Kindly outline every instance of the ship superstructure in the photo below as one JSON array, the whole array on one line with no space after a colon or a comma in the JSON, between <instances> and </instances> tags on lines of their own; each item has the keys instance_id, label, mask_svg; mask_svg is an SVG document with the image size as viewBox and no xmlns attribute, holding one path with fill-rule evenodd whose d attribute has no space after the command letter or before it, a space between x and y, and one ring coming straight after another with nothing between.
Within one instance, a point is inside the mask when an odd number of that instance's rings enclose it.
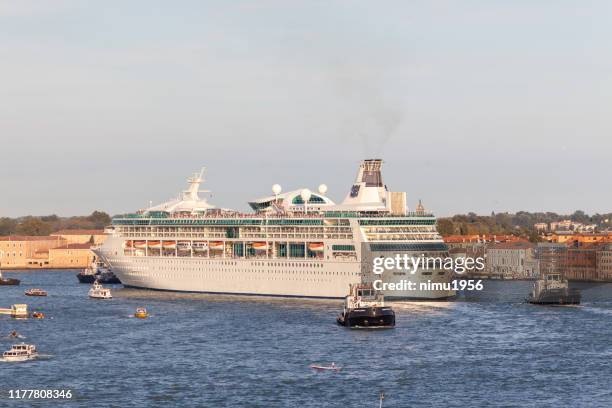
<instances>
[{"instance_id":1,"label":"ship superstructure","mask_svg":"<svg viewBox=\"0 0 612 408\"><path fill-rule=\"evenodd\" d=\"M199 196L199 186L204 181L202 172L188 179L189 188L174 200L133 213L114 218L108 239L96 252L108 263L125 286L176 291L277 296L343 298L350 285L380 279L387 283L408 280L416 282L449 282L452 273L442 270L419 270L414 274L401 270L387 270L379 277L372 273L372 257L407 253L411 256L445 256L447 249L436 229L436 218L419 206L413 213L406 210L406 193L389 192L381 179L382 160L372 159L361 162L356 180L343 202L338 205L326 196L327 186L321 185L316 193L306 189L299 189L283 193L279 185L273 185L273 195L248 202L254 212L249 213L217 208ZM443 298L453 296L453 291L417 290L408 292L397 291L383 292L386 298Z\"/></svg>"}]
</instances>

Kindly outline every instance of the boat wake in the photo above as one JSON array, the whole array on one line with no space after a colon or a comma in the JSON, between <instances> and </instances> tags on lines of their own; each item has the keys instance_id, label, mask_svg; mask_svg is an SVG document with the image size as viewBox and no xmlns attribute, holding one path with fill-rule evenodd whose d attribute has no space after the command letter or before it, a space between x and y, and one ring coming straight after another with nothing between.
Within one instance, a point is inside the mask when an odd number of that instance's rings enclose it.
<instances>
[{"instance_id":1,"label":"boat wake","mask_svg":"<svg viewBox=\"0 0 612 408\"><path fill-rule=\"evenodd\" d=\"M455 303L446 301L438 302L433 302L429 301L425 302L421 301L389 301L388 304L393 307L394 310L399 311L434 314L441 314L447 310L453 309L457 306Z\"/></svg>"},{"instance_id":2,"label":"boat wake","mask_svg":"<svg viewBox=\"0 0 612 408\"><path fill-rule=\"evenodd\" d=\"M581 310L588 312L591 312L597 314L604 315L608 315L608 316L612 315L612 309L599 308L591 306L587 306L583 305L584 306L579 306Z\"/></svg>"}]
</instances>

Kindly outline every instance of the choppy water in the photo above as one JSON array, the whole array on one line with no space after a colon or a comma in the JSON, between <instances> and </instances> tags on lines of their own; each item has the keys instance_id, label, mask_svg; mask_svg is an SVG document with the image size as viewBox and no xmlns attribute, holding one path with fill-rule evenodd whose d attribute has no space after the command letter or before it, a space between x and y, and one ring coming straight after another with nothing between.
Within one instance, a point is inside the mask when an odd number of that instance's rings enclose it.
<instances>
[{"instance_id":1,"label":"choppy water","mask_svg":"<svg viewBox=\"0 0 612 408\"><path fill-rule=\"evenodd\" d=\"M394 304L397 314L397 328L384 331L352 331L336 326L334 319L341 306L340 301L287 300L167 293L114 288L112 301L95 301L87 298L88 286L78 284L74 272L40 271L8 274L23 279L20 287L0 287L0 308L16 303L28 303L31 310L41 309L48 319L19 321L0 316L0 336L15 328L49 358L23 363L0 363L0 406L26 406L25 402L7 399L8 388L72 389L76 397L68 402L41 401L39 406L146 407L378 407L378 393L385 390L384 407L472 406L539 407L612 406L612 284L582 285L584 305L576 307L542 307L522 303L531 282L485 282L484 292L461 295L457 301ZM343 367L341 373L313 372L308 364L333 362ZM24 297L23 291L36 286L49 291L47 298ZM137 306L146 306L153 316L146 321L130 317ZM2 350L10 348L11 340L0 339Z\"/></svg>"}]
</instances>

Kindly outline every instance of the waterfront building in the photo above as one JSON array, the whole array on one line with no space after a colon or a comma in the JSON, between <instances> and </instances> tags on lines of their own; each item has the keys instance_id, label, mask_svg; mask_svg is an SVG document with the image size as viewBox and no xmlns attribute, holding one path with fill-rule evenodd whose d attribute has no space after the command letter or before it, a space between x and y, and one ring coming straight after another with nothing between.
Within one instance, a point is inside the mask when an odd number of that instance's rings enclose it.
<instances>
[{"instance_id":1,"label":"waterfront building","mask_svg":"<svg viewBox=\"0 0 612 408\"><path fill-rule=\"evenodd\" d=\"M598 280L607 281L609 282L612 281L612 244L606 244L601 246L597 252L596 257L597 272Z\"/></svg>"},{"instance_id":2,"label":"waterfront building","mask_svg":"<svg viewBox=\"0 0 612 408\"><path fill-rule=\"evenodd\" d=\"M488 274L493 277L497 277L505 279L531 279L538 276L538 264L535 257L535 245L527 242L508 242L504 243L493 244L487 247L486 252L486 265Z\"/></svg>"},{"instance_id":3,"label":"waterfront building","mask_svg":"<svg viewBox=\"0 0 612 408\"><path fill-rule=\"evenodd\" d=\"M63 244L66 242L62 237L56 236L5 236L0 238L0 266L3 268L15 269L26 268L30 265L30 260L33 259L38 251L44 251Z\"/></svg>"},{"instance_id":4,"label":"waterfront building","mask_svg":"<svg viewBox=\"0 0 612 408\"><path fill-rule=\"evenodd\" d=\"M568 247L565 274L566 278L570 280L587 281L597 281L602 279L598 276L597 263L597 252L602 248L601 245L593 244L584 244L576 243Z\"/></svg>"},{"instance_id":5,"label":"waterfront building","mask_svg":"<svg viewBox=\"0 0 612 408\"><path fill-rule=\"evenodd\" d=\"M63 239L66 243L71 244L84 244L88 243L91 245L99 245L103 243L106 238L103 230L91 229L93 230L74 229L76 230L61 230L57 232L51 234L51 236L59 237Z\"/></svg>"},{"instance_id":6,"label":"waterfront building","mask_svg":"<svg viewBox=\"0 0 612 408\"><path fill-rule=\"evenodd\" d=\"M550 242L565 243L572 244L577 242L582 244L603 243L612 243L612 233L607 232L605 233L582 233L562 232L558 232L550 235L549 240Z\"/></svg>"},{"instance_id":7,"label":"waterfront building","mask_svg":"<svg viewBox=\"0 0 612 408\"><path fill-rule=\"evenodd\" d=\"M567 255L567 247L565 244L553 243L537 243L535 250L535 255L537 262L538 260L540 274L557 273L564 274Z\"/></svg>"},{"instance_id":8,"label":"waterfront building","mask_svg":"<svg viewBox=\"0 0 612 408\"><path fill-rule=\"evenodd\" d=\"M85 268L91 265L96 255L91 250L91 245L88 243L73 243L67 245L49 249L48 251L49 257L49 267L54 268Z\"/></svg>"},{"instance_id":9,"label":"waterfront building","mask_svg":"<svg viewBox=\"0 0 612 408\"><path fill-rule=\"evenodd\" d=\"M85 268L91 265L96 255L91 251L91 246L88 242L83 244L75 243L69 244L67 243L58 247L38 250L32 257L28 259L27 268L43 268L64 269Z\"/></svg>"}]
</instances>

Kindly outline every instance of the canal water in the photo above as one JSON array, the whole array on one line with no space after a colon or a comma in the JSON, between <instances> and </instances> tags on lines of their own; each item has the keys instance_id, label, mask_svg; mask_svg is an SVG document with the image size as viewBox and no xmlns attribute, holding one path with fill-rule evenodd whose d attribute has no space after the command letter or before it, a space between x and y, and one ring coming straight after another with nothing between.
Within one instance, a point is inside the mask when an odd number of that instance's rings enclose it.
<instances>
[{"instance_id":1,"label":"canal water","mask_svg":"<svg viewBox=\"0 0 612 408\"><path fill-rule=\"evenodd\" d=\"M79 284L73 271L5 272L22 280L21 287L0 287L0 308L26 302L31 310L44 311L46 320L16 320L0 315L0 347L4 352L14 342L4 337L14 329L26 337L25 342L36 344L44 358L24 363L0 363L0 406L172 407L379 407L379 392L384 391L384 407L458 407L493 406L516 407L612 407L612 284L581 284L583 305L568 307L547 307L524 304L523 299L529 291L531 282L485 281L482 292L461 293L456 300L445 302L405 302L392 304L398 316L395 330L371 331L348 330L335 325L335 319L342 302L288 299L248 298L135 290L111 285L114 299L106 301L88 299L88 285ZM72 400L26 402L7 398L11 389L51 389L72 390ZM342 367L341 372L316 372L309 368L310 363L333 363ZM24 290L35 287L46 289L50 296L41 298L25 297ZM147 321L131 317L137 306L145 306L152 315Z\"/></svg>"}]
</instances>

